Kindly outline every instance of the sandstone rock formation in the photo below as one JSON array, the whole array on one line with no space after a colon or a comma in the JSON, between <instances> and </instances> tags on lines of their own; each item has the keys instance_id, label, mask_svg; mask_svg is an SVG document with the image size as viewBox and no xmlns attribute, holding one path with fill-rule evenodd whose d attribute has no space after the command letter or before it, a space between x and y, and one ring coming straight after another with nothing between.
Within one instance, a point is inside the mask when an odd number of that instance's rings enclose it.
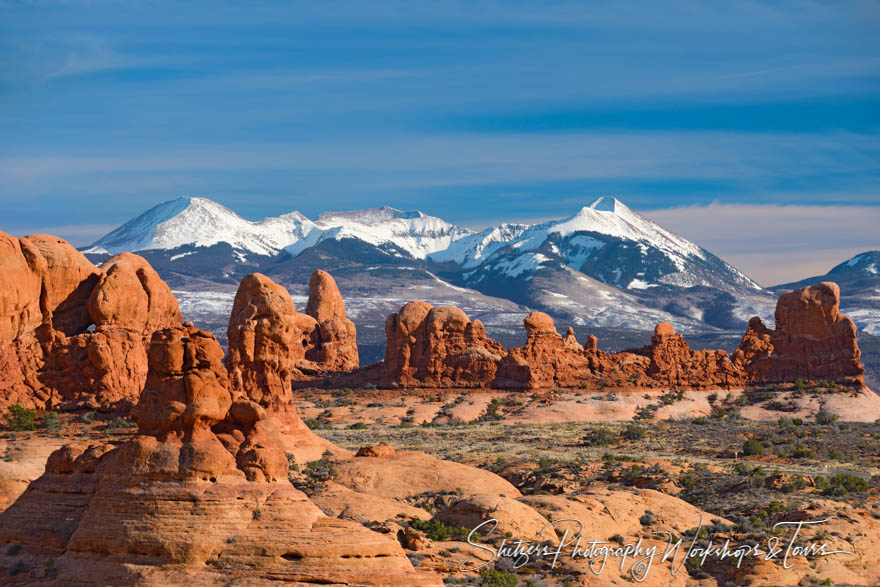
<instances>
[{"instance_id":1,"label":"sandstone rock formation","mask_svg":"<svg viewBox=\"0 0 880 587\"><path fill-rule=\"evenodd\" d=\"M832 380L860 386L864 384L863 375L864 369L861 363L855 325L849 317L839 312L840 294L838 285L829 281L812 286L807 286L780 296L775 312L776 330L769 330L758 317L750 319L748 329L733 357L733 363L745 370L750 380L756 382L789 382L799 378L810 380Z\"/></svg>"},{"instance_id":2,"label":"sandstone rock formation","mask_svg":"<svg viewBox=\"0 0 880 587\"><path fill-rule=\"evenodd\" d=\"M45 235L16 238L0 232L0 392L0 407L15 403L28 407L46 409L90 408L107 409L129 407L137 398L145 382L147 370L146 350L151 333L156 329L181 324L180 311L171 291L143 258L125 253L109 259L98 269L61 238Z\"/></svg>"},{"instance_id":3,"label":"sandstone rock formation","mask_svg":"<svg viewBox=\"0 0 880 587\"><path fill-rule=\"evenodd\" d=\"M354 522L327 517L287 480L288 462L283 449L263 427L267 415L260 405L230 388L220 348L212 335L189 326L165 329L154 334L149 353L148 383L133 413L139 428L137 436L115 448L109 445L68 445L50 455L45 474L0 517L0 543L19 545L0 551L0 566L4 582L45 580L42 562L50 557L56 584L214 584L222 582L257 583L272 581L382 585L441 585L438 576L415 571L396 539L370 531Z\"/></svg>"},{"instance_id":4,"label":"sandstone rock formation","mask_svg":"<svg viewBox=\"0 0 880 587\"><path fill-rule=\"evenodd\" d=\"M595 379L598 374L614 369L610 356L594 348L585 348L578 344L571 330L564 339L558 334L552 318L547 314L540 312L532 312L524 320L527 339L524 346L512 349L499 365L498 376L495 382L496 387L509 389L561 387L573 387Z\"/></svg>"},{"instance_id":5,"label":"sandstone rock formation","mask_svg":"<svg viewBox=\"0 0 880 587\"><path fill-rule=\"evenodd\" d=\"M494 380L498 362L506 353L502 345L487 336L483 324L478 320L471 321L463 311L454 307L441 307L435 308L426 302L410 302L401 308L400 312L390 315L385 325L387 343L382 376L382 384L399 386L420 385L440 387L486 387Z\"/></svg>"},{"instance_id":6,"label":"sandstone rock formation","mask_svg":"<svg viewBox=\"0 0 880 587\"><path fill-rule=\"evenodd\" d=\"M667 322L661 322L656 327L650 346L639 351L650 358L650 363L644 375L664 386L675 386L692 388L717 387L725 388L744 384L745 379L743 373L730 360L726 352L722 350L691 350L683 336L675 331L674 327Z\"/></svg>"},{"instance_id":7,"label":"sandstone rock formation","mask_svg":"<svg viewBox=\"0 0 880 587\"><path fill-rule=\"evenodd\" d=\"M326 450L335 449L330 443L312 434L297 414L293 401L291 382L310 378L303 370L313 373L322 371L322 365L307 358L320 348L319 325L316 319L309 315L296 312L294 303L285 288L261 274L250 274L243 279L236 294L227 332L229 346L226 361L231 387L274 416L266 426L275 432L275 436L299 462L316 459Z\"/></svg>"},{"instance_id":8,"label":"sandstone rock formation","mask_svg":"<svg viewBox=\"0 0 880 587\"><path fill-rule=\"evenodd\" d=\"M333 277L325 271L317 270L310 277L308 302L305 313L314 318L318 324L316 348L312 358L325 369L332 371L349 371L357 368L359 364L355 324L347 317L343 299Z\"/></svg>"}]
</instances>

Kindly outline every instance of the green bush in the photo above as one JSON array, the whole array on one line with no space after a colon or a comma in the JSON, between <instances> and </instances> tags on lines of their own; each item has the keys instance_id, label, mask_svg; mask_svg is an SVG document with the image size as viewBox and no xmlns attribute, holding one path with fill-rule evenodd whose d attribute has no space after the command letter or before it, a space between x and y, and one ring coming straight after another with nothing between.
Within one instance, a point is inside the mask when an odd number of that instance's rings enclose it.
<instances>
[{"instance_id":1,"label":"green bush","mask_svg":"<svg viewBox=\"0 0 880 587\"><path fill-rule=\"evenodd\" d=\"M754 439L749 439L743 443L743 454L747 456L758 456L763 455L764 451L764 447L758 440Z\"/></svg>"},{"instance_id":2,"label":"green bush","mask_svg":"<svg viewBox=\"0 0 880 587\"><path fill-rule=\"evenodd\" d=\"M868 482L863 478L847 473L837 473L827 481L827 484L823 492L825 495L836 496L843 496L853 492L866 492L868 489Z\"/></svg>"},{"instance_id":3,"label":"green bush","mask_svg":"<svg viewBox=\"0 0 880 587\"><path fill-rule=\"evenodd\" d=\"M58 412L53 411L45 413L42 419L41 425L46 432L53 433L58 431L60 425Z\"/></svg>"},{"instance_id":4,"label":"green bush","mask_svg":"<svg viewBox=\"0 0 880 587\"><path fill-rule=\"evenodd\" d=\"M645 428L636 424L629 424L624 430L622 434L623 438L627 440L634 441L644 439L647 435Z\"/></svg>"},{"instance_id":5,"label":"green bush","mask_svg":"<svg viewBox=\"0 0 880 587\"><path fill-rule=\"evenodd\" d=\"M365 430L369 428L367 424L363 422L356 422L346 427L350 430Z\"/></svg>"},{"instance_id":6,"label":"green bush","mask_svg":"<svg viewBox=\"0 0 880 587\"><path fill-rule=\"evenodd\" d=\"M588 430L583 439L583 444L586 446L607 446L615 443L617 439L617 435L611 430L607 428L597 428Z\"/></svg>"},{"instance_id":7,"label":"green bush","mask_svg":"<svg viewBox=\"0 0 880 587\"><path fill-rule=\"evenodd\" d=\"M510 572L501 570L485 568L480 572L480 581L479 585L485 587L516 587L518 583L518 579L516 575Z\"/></svg>"},{"instance_id":8,"label":"green bush","mask_svg":"<svg viewBox=\"0 0 880 587\"><path fill-rule=\"evenodd\" d=\"M423 532L433 541L465 540L470 531L467 528L450 526L439 520L435 519L429 520L414 520L411 525L412 528Z\"/></svg>"},{"instance_id":9,"label":"green bush","mask_svg":"<svg viewBox=\"0 0 880 587\"><path fill-rule=\"evenodd\" d=\"M821 408L817 413L815 417L815 422L820 425L830 425L834 423L838 420L838 415L835 414L824 408Z\"/></svg>"},{"instance_id":10,"label":"green bush","mask_svg":"<svg viewBox=\"0 0 880 587\"><path fill-rule=\"evenodd\" d=\"M503 418L499 412L500 408L500 403L497 398L493 398L487 405L485 410L479 418L479 421L484 422L498 421Z\"/></svg>"},{"instance_id":11,"label":"green bush","mask_svg":"<svg viewBox=\"0 0 880 587\"><path fill-rule=\"evenodd\" d=\"M13 431L30 431L36 429L36 414L34 410L28 409L18 404L9 407L6 417L6 424L9 429Z\"/></svg>"}]
</instances>

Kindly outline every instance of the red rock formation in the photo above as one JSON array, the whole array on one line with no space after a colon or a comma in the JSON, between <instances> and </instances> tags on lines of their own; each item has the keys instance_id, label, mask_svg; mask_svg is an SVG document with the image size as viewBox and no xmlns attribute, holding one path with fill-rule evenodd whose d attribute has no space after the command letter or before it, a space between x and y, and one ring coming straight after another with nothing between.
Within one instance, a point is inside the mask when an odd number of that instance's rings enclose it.
<instances>
[{"instance_id":1,"label":"red rock formation","mask_svg":"<svg viewBox=\"0 0 880 587\"><path fill-rule=\"evenodd\" d=\"M644 373L647 377L663 386L676 386L692 388L737 386L744 384L744 374L730 360L726 352L721 350L691 350L683 336L675 331L674 327L669 322L662 322L657 325L650 346L638 352L650 358L650 364Z\"/></svg>"},{"instance_id":2,"label":"red rock formation","mask_svg":"<svg viewBox=\"0 0 880 587\"><path fill-rule=\"evenodd\" d=\"M307 359L320 349L319 325L312 316L296 312L295 306L286 289L261 274L250 274L243 279L236 294L227 332L229 346L226 361L231 387L270 413L271 417L264 427L300 462L317 459L326 450L337 450L334 446L313 434L297 414L293 400L292 382L310 379L303 370L312 373L322 371L324 366Z\"/></svg>"},{"instance_id":3,"label":"red rock formation","mask_svg":"<svg viewBox=\"0 0 880 587\"><path fill-rule=\"evenodd\" d=\"M291 381L306 378L299 368L306 365L306 354L316 343L315 337L318 325L314 318L296 312L295 306L286 289L259 273L246 276L241 282L235 298L227 332L229 349L227 363L234 388L245 392L253 401L266 403L270 400L286 401L290 396Z\"/></svg>"},{"instance_id":4,"label":"red rock formation","mask_svg":"<svg viewBox=\"0 0 880 587\"><path fill-rule=\"evenodd\" d=\"M145 260L135 255L124 254L111 258L98 269L64 240L48 235L35 235L19 239L0 232L0 382L0 407L15 403L34 408L61 409L84 407L95 409L125 408L133 403L143 387L147 371L146 349L152 330L181 323L179 308L170 290Z\"/></svg>"},{"instance_id":5,"label":"red rock formation","mask_svg":"<svg viewBox=\"0 0 880 587\"><path fill-rule=\"evenodd\" d=\"M587 350L577 342L571 329L564 339L557 332L552 318L543 312L532 312L524 320L527 337L526 344L522 347L511 349L506 357L500 363L495 386L501 388L519 389L526 388L574 387L595 379L598 375L613 368L607 354L597 350Z\"/></svg>"},{"instance_id":6,"label":"red rock formation","mask_svg":"<svg viewBox=\"0 0 880 587\"><path fill-rule=\"evenodd\" d=\"M347 317L343 299L332 276L324 271L316 270L310 278L308 303L305 312L317 321L319 326L316 349L312 359L326 369L332 371L349 371L357 368L359 364L355 324Z\"/></svg>"},{"instance_id":7,"label":"red rock formation","mask_svg":"<svg viewBox=\"0 0 880 587\"><path fill-rule=\"evenodd\" d=\"M344 305L332 277L324 271L315 271L311 280L307 315L297 312L293 301L285 288L264 275L257 273L246 276L240 284L235 298L227 332L229 347L228 365L233 386L244 391L255 401L262 402L264 394L267 398L281 398L286 403L290 396L291 382L309 379L311 374L357 368L358 361L355 326L345 315Z\"/></svg>"},{"instance_id":8,"label":"red rock formation","mask_svg":"<svg viewBox=\"0 0 880 587\"><path fill-rule=\"evenodd\" d=\"M734 363L746 371L753 382L785 382L801 378L809 380L831 380L862 386L864 382L855 324L849 317L839 312L840 293L838 285L829 281L812 286L807 286L780 296L775 312L776 330L767 329L759 318L751 318L747 332L733 356Z\"/></svg>"},{"instance_id":9,"label":"red rock formation","mask_svg":"<svg viewBox=\"0 0 880 587\"><path fill-rule=\"evenodd\" d=\"M115 448L105 445L67 445L50 456L45 473L0 518L0 543L16 543L19 548L0 551L0 581L10 581L15 560L52 560L58 584L197 584L287 582L380 585L442 585L438 576L415 571L397 541L348 521L327 517L288 481L285 451L262 428L267 416L259 405L229 388L220 347L211 334L186 326L156 332L149 353L150 370L146 389L133 413L140 429L135 437ZM16 573L14 581L37 581L45 579L41 565Z\"/></svg>"},{"instance_id":10,"label":"red rock formation","mask_svg":"<svg viewBox=\"0 0 880 587\"><path fill-rule=\"evenodd\" d=\"M385 325L387 343L382 376L382 385L449 387L486 387L493 381L499 360L506 354L501 344L487 337L483 324L478 320L471 321L463 311L454 307L434 307L425 302L411 302L402 307L400 312L389 316Z\"/></svg>"}]
</instances>

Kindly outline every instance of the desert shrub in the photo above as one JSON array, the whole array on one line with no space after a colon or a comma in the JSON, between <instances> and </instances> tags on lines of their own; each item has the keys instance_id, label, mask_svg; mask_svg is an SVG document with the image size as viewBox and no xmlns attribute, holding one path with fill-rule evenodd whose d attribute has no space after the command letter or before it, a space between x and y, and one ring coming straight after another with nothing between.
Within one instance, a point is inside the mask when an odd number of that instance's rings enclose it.
<instances>
[{"instance_id":1,"label":"desert shrub","mask_svg":"<svg viewBox=\"0 0 880 587\"><path fill-rule=\"evenodd\" d=\"M697 475L692 472L688 471L682 473L679 477L677 483L681 488L687 488L695 485L698 480Z\"/></svg>"},{"instance_id":2,"label":"desert shrub","mask_svg":"<svg viewBox=\"0 0 880 587\"><path fill-rule=\"evenodd\" d=\"M828 480L823 492L825 495L836 496L843 496L855 492L866 492L868 489L868 481L862 478L848 473L837 473Z\"/></svg>"},{"instance_id":3,"label":"desert shrub","mask_svg":"<svg viewBox=\"0 0 880 587\"><path fill-rule=\"evenodd\" d=\"M479 418L479 421L485 422L492 421L498 421L503 418L499 412L500 408L500 403L497 398L493 398L487 405L483 413Z\"/></svg>"},{"instance_id":4,"label":"desert shrub","mask_svg":"<svg viewBox=\"0 0 880 587\"><path fill-rule=\"evenodd\" d=\"M516 587L518 583L518 579L516 575L508 571L495 569L485 568L480 573L480 581L479 585L485 587Z\"/></svg>"},{"instance_id":5,"label":"desert shrub","mask_svg":"<svg viewBox=\"0 0 880 587\"><path fill-rule=\"evenodd\" d=\"M53 433L58 431L60 424L58 412L53 411L45 413L42 419L41 426L49 433Z\"/></svg>"},{"instance_id":6,"label":"desert shrub","mask_svg":"<svg viewBox=\"0 0 880 587\"><path fill-rule=\"evenodd\" d=\"M355 422L346 427L348 428L346 429L353 430L365 430L369 428L367 424L363 422Z\"/></svg>"},{"instance_id":7,"label":"desert shrub","mask_svg":"<svg viewBox=\"0 0 880 587\"><path fill-rule=\"evenodd\" d=\"M314 430L320 430L329 428L329 426L324 422L318 419L311 418L304 421L304 422L309 429Z\"/></svg>"},{"instance_id":8,"label":"desert shrub","mask_svg":"<svg viewBox=\"0 0 880 587\"><path fill-rule=\"evenodd\" d=\"M804 458L811 458L815 456L815 451L806 447L802 445L797 445L792 449L790 454L791 458L799 459Z\"/></svg>"},{"instance_id":9,"label":"desert shrub","mask_svg":"<svg viewBox=\"0 0 880 587\"><path fill-rule=\"evenodd\" d=\"M647 434L645 428L636 424L629 424L622 433L623 438L627 440L633 441L640 440L645 438Z\"/></svg>"},{"instance_id":10,"label":"desert shrub","mask_svg":"<svg viewBox=\"0 0 880 587\"><path fill-rule=\"evenodd\" d=\"M106 427L107 430L114 430L128 428L134 425L120 417L117 417L107 422Z\"/></svg>"},{"instance_id":11,"label":"desert shrub","mask_svg":"<svg viewBox=\"0 0 880 587\"><path fill-rule=\"evenodd\" d=\"M815 418L815 422L820 425L830 425L834 423L838 420L838 416L832 412L822 407L816 414Z\"/></svg>"},{"instance_id":12,"label":"desert shrub","mask_svg":"<svg viewBox=\"0 0 880 587\"><path fill-rule=\"evenodd\" d=\"M617 435L611 430L607 428L595 428L587 431L583 439L584 446L607 446L615 443L617 439Z\"/></svg>"},{"instance_id":13,"label":"desert shrub","mask_svg":"<svg viewBox=\"0 0 880 587\"><path fill-rule=\"evenodd\" d=\"M654 519L653 514L650 510L646 510L643 514L639 519L642 526L649 526L653 524L655 520Z\"/></svg>"},{"instance_id":14,"label":"desert shrub","mask_svg":"<svg viewBox=\"0 0 880 587\"><path fill-rule=\"evenodd\" d=\"M424 532L432 541L446 541L454 539L459 540L465 540L470 531L467 528L451 526L437 519L429 520L414 520L411 525L412 528Z\"/></svg>"},{"instance_id":15,"label":"desert shrub","mask_svg":"<svg viewBox=\"0 0 880 587\"><path fill-rule=\"evenodd\" d=\"M753 439L749 439L744 442L742 448L744 455L749 456L759 456L764 454L764 448L760 441Z\"/></svg>"},{"instance_id":16,"label":"desert shrub","mask_svg":"<svg viewBox=\"0 0 880 587\"><path fill-rule=\"evenodd\" d=\"M36 429L36 411L24 407L18 404L9 406L6 417L6 424L9 429L13 431L30 431Z\"/></svg>"}]
</instances>

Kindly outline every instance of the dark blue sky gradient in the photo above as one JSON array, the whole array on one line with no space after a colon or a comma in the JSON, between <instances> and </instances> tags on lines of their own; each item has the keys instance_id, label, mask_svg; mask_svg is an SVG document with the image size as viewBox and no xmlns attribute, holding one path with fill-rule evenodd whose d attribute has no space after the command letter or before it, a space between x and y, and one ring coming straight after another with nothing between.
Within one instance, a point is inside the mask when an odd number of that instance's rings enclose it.
<instances>
[{"instance_id":1,"label":"dark blue sky gradient","mask_svg":"<svg viewBox=\"0 0 880 587\"><path fill-rule=\"evenodd\" d=\"M215 2L0 2L0 228L17 234L52 228L80 244L155 204L184 194L208 196L253 219L297 209L312 216L324 210L386 205L423 210L466 225L565 216L603 194L614 194L637 209L652 210L702 204L869 206L880 205L880 4L873 2L813 3L760 2L584 3L464 2L237 3Z\"/></svg>"}]
</instances>

